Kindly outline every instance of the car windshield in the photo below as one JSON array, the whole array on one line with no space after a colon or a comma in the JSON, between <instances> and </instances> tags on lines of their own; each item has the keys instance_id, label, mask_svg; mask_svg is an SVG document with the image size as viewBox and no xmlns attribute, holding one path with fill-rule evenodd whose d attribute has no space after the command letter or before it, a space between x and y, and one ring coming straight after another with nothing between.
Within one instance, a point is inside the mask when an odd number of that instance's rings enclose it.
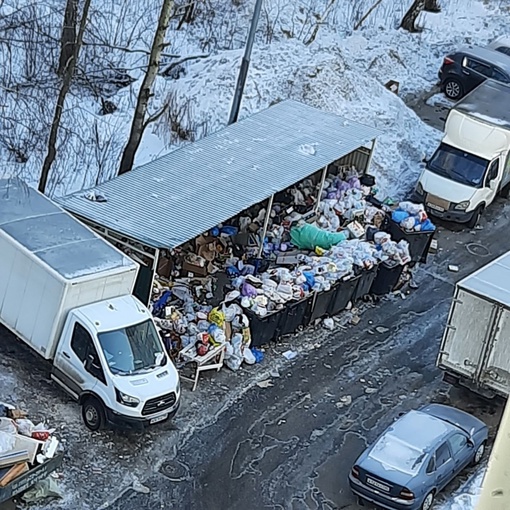
<instances>
[{"instance_id":1,"label":"car windshield","mask_svg":"<svg viewBox=\"0 0 510 510\"><path fill-rule=\"evenodd\" d=\"M161 342L155 327L151 319L147 321L120 329L112 331L98 333L99 342L109 367L113 374L128 375L139 372L150 370L164 363L165 358Z\"/></svg>"},{"instance_id":2,"label":"car windshield","mask_svg":"<svg viewBox=\"0 0 510 510\"><path fill-rule=\"evenodd\" d=\"M393 435L389 434L384 434L377 442L372 449L369 455L372 459L377 461L387 469L391 469L413 475L418 473L424 461L426 453L410 445Z\"/></svg>"},{"instance_id":3,"label":"car windshield","mask_svg":"<svg viewBox=\"0 0 510 510\"><path fill-rule=\"evenodd\" d=\"M436 151L428 163L427 168L432 172L459 183L478 188L482 187L484 177L489 161L483 159L479 157L442 143Z\"/></svg>"}]
</instances>

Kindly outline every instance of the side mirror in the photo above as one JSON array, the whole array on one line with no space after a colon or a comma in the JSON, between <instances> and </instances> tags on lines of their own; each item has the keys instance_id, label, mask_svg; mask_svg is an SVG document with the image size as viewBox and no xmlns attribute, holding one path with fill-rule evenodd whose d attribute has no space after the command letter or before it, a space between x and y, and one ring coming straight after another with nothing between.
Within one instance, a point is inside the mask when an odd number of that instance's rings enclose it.
<instances>
[{"instance_id":1,"label":"side mirror","mask_svg":"<svg viewBox=\"0 0 510 510\"><path fill-rule=\"evenodd\" d=\"M424 158L423 156L422 162L426 164L429 162L430 158L429 158L425 156Z\"/></svg>"},{"instance_id":2,"label":"side mirror","mask_svg":"<svg viewBox=\"0 0 510 510\"><path fill-rule=\"evenodd\" d=\"M91 354L89 354L86 359L84 363L86 369L90 369L94 364L95 360L94 356Z\"/></svg>"},{"instance_id":3,"label":"side mirror","mask_svg":"<svg viewBox=\"0 0 510 510\"><path fill-rule=\"evenodd\" d=\"M473 448L474 448L475 444L472 440L468 438L467 441L467 443L468 447Z\"/></svg>"}]
</instances>

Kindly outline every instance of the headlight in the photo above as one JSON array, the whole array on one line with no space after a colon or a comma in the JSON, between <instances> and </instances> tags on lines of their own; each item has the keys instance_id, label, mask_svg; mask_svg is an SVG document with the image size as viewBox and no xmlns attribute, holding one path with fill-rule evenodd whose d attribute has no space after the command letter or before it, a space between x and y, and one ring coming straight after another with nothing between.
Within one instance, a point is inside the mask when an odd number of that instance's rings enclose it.
<instances>
[{"instance_id":1,"label":"headlight","mask_svg":"<svg viewBox=\"0 0 510 510\"><path fill-rule=\"evenodd\" d=\"M464 211L469 207L470 203L470 201L464 201L455 205L454 209L456 210L460 210Z\"/></svg>"},{"instance_id":2,"label":"headlight","mask_svg":"<svg viewBox=\"0 0 510 510\"><path fill-rule=\"evenodd\" d=\"M116 393L117 401L120 403L129 407L137 407L140 402L138 398L125 394L121 392L117 389L115 389Z\"/></svg>"},{"instance_id":3,"label":"headlight","mask_svg":"<svg viewBox=\"0 0 510 510\"><path fill-rule=\"evenodd\" d=\"M424 193L424 189L421 183L422 182L418 182L415 188L415 190L416 194L421 195L425 194Z\"/></svg>"}]
</instances>

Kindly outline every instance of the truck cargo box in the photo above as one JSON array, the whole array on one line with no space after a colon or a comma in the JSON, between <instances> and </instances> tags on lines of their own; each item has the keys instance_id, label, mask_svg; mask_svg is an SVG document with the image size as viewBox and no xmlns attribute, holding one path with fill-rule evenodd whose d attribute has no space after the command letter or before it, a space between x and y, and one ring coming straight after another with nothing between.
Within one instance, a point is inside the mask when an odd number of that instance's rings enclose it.
<instances>
[{"instance_id":1,"label":"truck cargo box","mask_svg":"<svg viewBox=\"0 0 510 510\"><path fill-rule=\"evenodd\" d=\"M505 396L510 394L510 251L457 283L449 315L438 358L438 366L447 372L468 382L472 389L488 390Z\"/></svg>"},{"instance_id":2,"label":"truck cargo box","mask_svg":"<svg viewBox=\"0 0 510 510\"><path fill-rule=\"evenodd\" d=\"M89 229L46 197L17 179L0 179L0 322L47 359L52 358L68 311L80 306L132 293L139 265Z\"/></svg>"}]
</instances>

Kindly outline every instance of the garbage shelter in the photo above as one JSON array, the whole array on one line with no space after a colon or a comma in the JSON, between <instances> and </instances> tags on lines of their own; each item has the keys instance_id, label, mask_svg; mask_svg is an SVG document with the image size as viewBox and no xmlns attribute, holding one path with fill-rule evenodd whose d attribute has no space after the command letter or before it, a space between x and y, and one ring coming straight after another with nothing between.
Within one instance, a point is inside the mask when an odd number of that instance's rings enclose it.
<instances>
[{"instance_id":1,"label":"garbage shelter","mask_svg":"<svg viewBox=\"0 0 510 510\"><path fill-rule=\"evenodd\" d=\"M199 365L206 355L225 343L224 360L230 368L238 369L247 345L256 347L302 328L322 317L335 314L370 292L385 293L391 290L411 258L407 240L395 241L385 229L391 219L401 228L403 219L414 234L425 224L421 206L414 204L386 205L375 198L377 191L375 179L368 172L378 130L294 101L283 101L261 112L99 186L58 199L62 206L142 264L135 293L143 302L149 302L171 355L182 353ZM391 269L389 279L381 263Z\"/></svg>"}]
</instances>

